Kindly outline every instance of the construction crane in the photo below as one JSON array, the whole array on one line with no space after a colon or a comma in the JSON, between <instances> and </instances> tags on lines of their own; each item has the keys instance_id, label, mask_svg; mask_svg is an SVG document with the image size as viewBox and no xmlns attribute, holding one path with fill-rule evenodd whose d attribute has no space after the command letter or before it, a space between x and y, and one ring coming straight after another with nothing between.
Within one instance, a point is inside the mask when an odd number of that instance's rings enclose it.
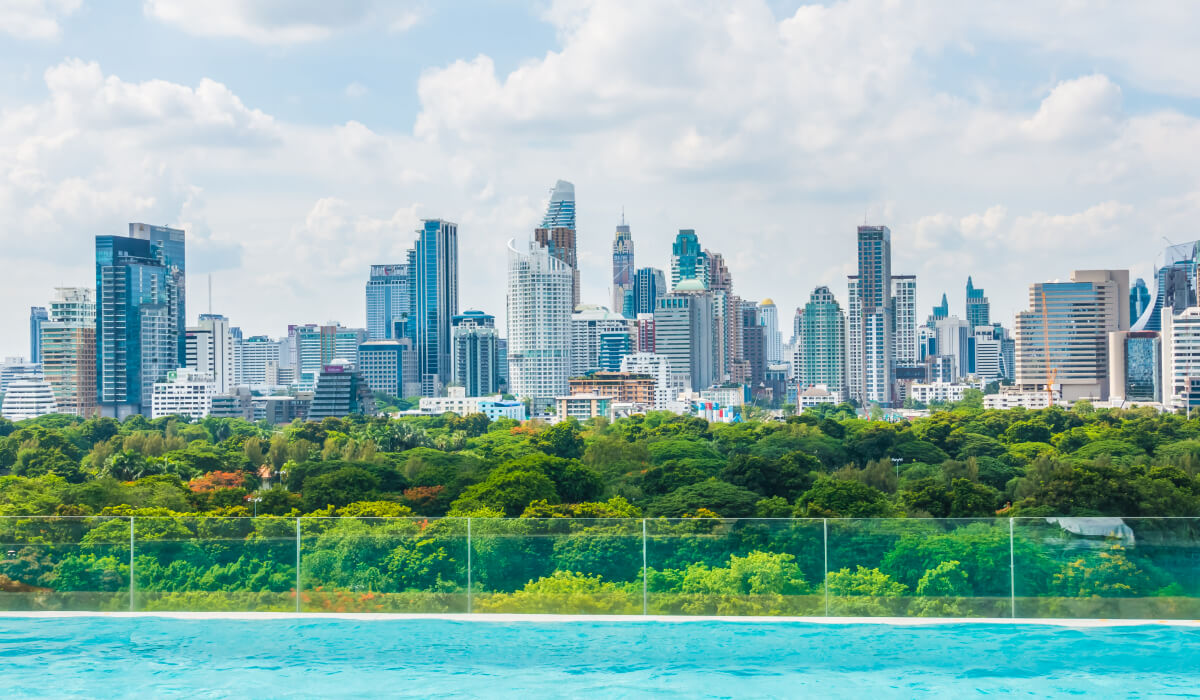
<instances>
[{"instance_id":1,"label":"construction crane","mask_svg":"<svg viewBox=\"0 0 1200 700\"><path fill-rule=\"evenodd\" d=\"M1041 291L1041 308L1043 324L1044 355L1045 371L1045 381L1048 400L1048 408L1054 406L1055 402L1053 390L1053 384L1057 377L1058 368L1052 368L1050 363L1049 318L1044 285Z\"/></svg>"}]
</instances>

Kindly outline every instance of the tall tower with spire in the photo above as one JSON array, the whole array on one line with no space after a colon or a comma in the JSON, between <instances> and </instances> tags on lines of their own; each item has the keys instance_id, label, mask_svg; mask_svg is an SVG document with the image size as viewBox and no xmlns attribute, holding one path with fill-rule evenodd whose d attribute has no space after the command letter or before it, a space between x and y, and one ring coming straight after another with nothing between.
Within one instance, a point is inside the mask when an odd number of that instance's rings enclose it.
<instances>
[{"instance_id":1,"label":"tall tower with spire","mask_svg":"<svg viewBox=\"0 0 1200 700\"><path fill-rule=\"evenodd\" d=\"M538 245L549 250L551 256L565 263L572 270L573 284L572 307L580 304L580 278L577 259L575 195L574 184L564 180L558 180L550 193L550 197L541 227L535 229L535 239Z\"/></svg>"},{"instance_id":2,"label":"tall tower with spire","mask_svg":"<svg viewBox=\"0 0 1200 700\"><path fill-rule=\"evenodd\" d=\"M983 289L974 287L972 279L969 275L966 287L966 318L972 328L990 325L990 305Z\"/></svg>"},{"instance_id":3,"label":"tall tower with spire","mask_svg":"<svg viewBox=\"0 0 1200 700\"><path fill-rule=\"evenodd\" d=\"M617 227L612 248L613 277L612 282L612 311L631 318L635 316L633 295L635 270L634 246L630 228L627 224L622 209L621 222Z\"/></svg>"}]
</instances>

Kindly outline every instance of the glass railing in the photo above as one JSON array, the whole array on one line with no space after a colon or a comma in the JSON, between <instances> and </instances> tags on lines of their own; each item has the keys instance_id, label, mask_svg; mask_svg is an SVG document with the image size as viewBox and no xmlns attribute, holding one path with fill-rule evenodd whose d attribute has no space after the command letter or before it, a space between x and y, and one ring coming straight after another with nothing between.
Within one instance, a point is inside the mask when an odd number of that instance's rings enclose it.
<instances>
[{"instance_id":1,"label":"glass railing","mask_svg":"<svg viewBox=\"0 0 1200 700\"><path fill-rule=\"evenodd\" d=\"M0 517L0 611L212 611L615 614L634 615L966 617L1200 619L1200 518L834 519L618 519L93 517Z\"/></svg>"}]
</instances>

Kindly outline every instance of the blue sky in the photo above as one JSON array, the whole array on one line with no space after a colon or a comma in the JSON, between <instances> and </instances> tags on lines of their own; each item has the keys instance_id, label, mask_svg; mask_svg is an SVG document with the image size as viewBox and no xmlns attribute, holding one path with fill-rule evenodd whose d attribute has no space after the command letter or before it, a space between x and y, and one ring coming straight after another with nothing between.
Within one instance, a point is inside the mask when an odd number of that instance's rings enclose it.
<instances>
[{"instance_id":1,"label":"blue sky","mask_svg":"<svg viewBox=\"0 0 1200 700\"><path fill-rule=\"evenodd\" d=\"M55 285L91 285L92 237L136 220L184 226L189 234L191 318L201 311L207 274L213 274L214 308L251 333L282 334L287 324L328 320L361 325L367 265L400 260L421 217L444 217L460 223L463 304L503 316L504 252L508 238L529 236L556 178L577 183L584 301L608 304L609 246L622 206L633 229L638 265L665 267L675 231L694 227L704 246L727 257L741 296L776 300L787 336L793 311L817 285L829 285L844 304L855 226L865 220L892 226L895 271L918 274L918 303L928 308L945 292L959 315L968 273L994 302L994 317L1010 325L1033 281L1068 277L1073 269L1123 267L1146 277L1163 238L1186 240L1200 211L1200 182L1194 162L1200 143L1200 50L1192 35L1200 9L1183 3L913 2L855 0L817 5L771 0L399 2L287 0L28 0L0 8L0 239L7 263L0 290L0 356L27 354L27 307L45 303Z\"/></svg>"}]
</instances>

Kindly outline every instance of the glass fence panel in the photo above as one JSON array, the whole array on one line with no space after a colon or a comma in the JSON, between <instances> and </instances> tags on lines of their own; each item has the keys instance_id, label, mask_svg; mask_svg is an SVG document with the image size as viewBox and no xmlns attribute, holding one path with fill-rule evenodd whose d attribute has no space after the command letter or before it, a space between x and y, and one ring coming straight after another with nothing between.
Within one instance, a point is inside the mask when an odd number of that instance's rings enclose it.
<instances>
[{"instance_id":1,"label":"glass fence panel","mask_svg":"<svg viewBox=\"0 0 1200 700\"><path fill-rule=\"evenodd\" d=\"M1200 518L1162 518L1050 517L1046 518L1019 518L1014 521L1014 544L1017 572L1015 592L1018 617L1038 618L1200 619Z\"/></svg>"},{"instance_id":2,"label":"glass fence panel","mask_svg":"<svg viewBox=\"0 0 1200 700\"><path fill-rule=\"evenodd\" d=\"M460 613L468 611L467 520L458 518L304 518L300 518L301 610L308 612Z\"/></svg>"},{"instance_id":3,"label":"glass fence panel","mask_svg":"<svg viewBox=\"0 0 1200 700\"><path fill-rule=\"evenodd\" d=\"M138 611L287 611L295 609L295 519L262 515L256 518L226 517L140 517L134 517L134 609Z\"/></svg>"},{"instance_id":4,"label":"glass fence panel","mask_svg":"<svg viewBox=\"0 0 1200 700\"><path fill-rule=\"evenodd\" d=\"M822 520L723 519L696 518L646 520L647 540L646 608L649 614L678 615L738 615L819 616L825 614L824 596L821 587L824 571L824 533Z\"/></svg>"},{"instance_id":5,"label":"glass fence panel","mask_svg":"<svg viewBox=\"0 0 1200 700\"><path fill-rule=\"evenodd\" d=\"M952 617L1011 617L1011 582L1009 521L992 519L913 519L828 520L828 586L830 615L841 616Z\"/></svg>"},{"instance_id":6,"label":"glass fence panel","mask_svg":"<svg viewBox=\"0 0 1200 700\"><path fill-rule=\"evenodd\" d=\"M128 517L0 517L0 611L129 611L129 577L130 527Z\"/></svg>"},{"instance_id":7,"label":"glass fence panel","mask_svg":"<svg viewBox=\"0 0 1200 700\"><path fill-rule=\"evenodd\" d=\"M471 518L472 538L473 613L642 614L642 521L635 519L495 519Z\"/></svg>"}]
</instances>

